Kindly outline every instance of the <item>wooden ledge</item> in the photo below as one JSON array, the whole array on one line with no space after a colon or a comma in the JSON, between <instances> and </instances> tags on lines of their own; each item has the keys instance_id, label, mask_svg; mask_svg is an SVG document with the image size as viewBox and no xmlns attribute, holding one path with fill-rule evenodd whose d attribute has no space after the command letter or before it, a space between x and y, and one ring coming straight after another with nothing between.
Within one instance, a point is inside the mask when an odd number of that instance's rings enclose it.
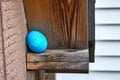
<instances>
[{"instance_id":1,"label":"wooden ledge","mask_svg":"<svg viewBox=\"0 0 120 80\"><path fill-rule=\"evenodd\" d=\"M48 50L44 53L38 54L32 53L28 53L27 56L27 69L30 70L45 70L47 72L59 72L66 73L70 72L77 73L86 73L88 72L89 60L89 56L88 49L82 50L78 50L69 49L65 50Z\"/></svg>"}]
</instances>

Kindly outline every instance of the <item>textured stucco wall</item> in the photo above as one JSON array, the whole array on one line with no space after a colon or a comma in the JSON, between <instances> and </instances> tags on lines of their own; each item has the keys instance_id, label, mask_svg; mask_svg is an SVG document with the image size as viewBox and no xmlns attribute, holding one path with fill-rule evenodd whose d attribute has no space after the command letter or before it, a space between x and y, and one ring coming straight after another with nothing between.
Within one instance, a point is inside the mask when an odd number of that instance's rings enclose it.
<instances>
[{"instance_id":1,"label":"textured stucco wall","mask_svg":"<svg viewBox=\"0 0 120 80\"><path fill-rule=\"evenodd\" d=\"M23 4L22 0L0 0L0 15L1 19L0 24L1 22L0 29L0 80L26 80L26 51L25 38L27 31L26 22L24 12ZM2 48L3 46L3 50Z\"/></svg>"},{"instance_id":2,"label":"textured stucco wall","mask_svg":"<svg viewBox=\"0 0 120 80\"><path fill-rule=\"evenodd\" d=\"M3 40L2 37L3 39L2 32L2 21L1 23L2 18L1 13L1 8L0 10L0 80L4 80L5 76L4 73L5 68L4 70L4 64L3 51Z\"/></svg>"}]
</instances>

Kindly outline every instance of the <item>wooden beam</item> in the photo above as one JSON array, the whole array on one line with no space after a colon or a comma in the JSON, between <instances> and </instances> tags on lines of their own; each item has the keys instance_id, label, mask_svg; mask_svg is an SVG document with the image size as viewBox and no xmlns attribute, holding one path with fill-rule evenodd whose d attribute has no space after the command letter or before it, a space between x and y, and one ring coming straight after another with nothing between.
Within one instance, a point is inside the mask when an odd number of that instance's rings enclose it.
<instances>
[{"instance_id":1,"label":"wooden beam","mask_svg":"<svg viewBox=\"0 0 120 80\"><path fill-rule=\"evenodd\" d=\"M45 70L47 72L80 72L78 73L83 72L88 72L89 61L88 50L48 50L44 53L40 54L31 53L33 54L27 54L27 69L30 70ZM71 51L73 52L70 52Z\"/></svg>"},{"instance_id":2,"label":"wooden beam","mask_svg":"<svg viewBox=\"0 0 120 80\"><path fill-rule=\"evenodd\" d=\"M27 62L34 62L35 60L41 62L59 62L57 61L62 62L83 62L88 60L88 50L87 49L83 50L77 50L68 49L64 50L48 50L45 52L40 54L32 53L28 53L27 56Z\"/></svg>"}]
</instances>

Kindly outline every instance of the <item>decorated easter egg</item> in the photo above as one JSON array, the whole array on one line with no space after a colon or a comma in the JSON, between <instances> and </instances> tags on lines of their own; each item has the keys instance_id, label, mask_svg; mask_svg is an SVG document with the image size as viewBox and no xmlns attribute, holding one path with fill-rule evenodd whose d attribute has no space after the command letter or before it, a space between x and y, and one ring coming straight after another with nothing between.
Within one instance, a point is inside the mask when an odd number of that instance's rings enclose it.
<instances>
[{"instance_id":1,"label":"decorated easter egg","mask_svg":"<svg viewBox=\"0 0 120 80\"><path fill-rule=\"evenodd\" d=\"M46 51L48 44L47 38L40 32L38 31L32 31L28 33L26 38L26 42L29 49L33 52L37 53L41 53L45 51Z\"/></svg>"}]
</instances>

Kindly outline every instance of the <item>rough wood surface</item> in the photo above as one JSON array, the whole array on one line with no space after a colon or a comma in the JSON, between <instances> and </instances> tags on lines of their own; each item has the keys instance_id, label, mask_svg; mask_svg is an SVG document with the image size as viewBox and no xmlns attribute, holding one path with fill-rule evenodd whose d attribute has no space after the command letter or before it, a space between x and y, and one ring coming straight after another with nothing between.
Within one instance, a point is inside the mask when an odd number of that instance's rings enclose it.
<instances>
[{"instance_id":1,"label":"rough wood surface","mask_svg":"<svg viewBox=\"0 0 120 80\"><path fill-rule=\"evenodd\" d=\"M27 31L25 16L24 11L23 4L22 0L0 0L1 7L0 16L2 16L2 30L3 34L2 32L3 39L2 44L3 42L4 46L3 48L4 50L3 55L4 53L4 57L5 63L4 61L5 75L5 80L26 80L26 51L25 38ZM0 79L1 80L1 76Z\"/></svg>"},{"instance_id":2,"label":"rough wood surface","mask_svg":"<svg viewBox=\"0 0 120 80\"><path fill-rule=\"evenodd\" d=\"M40 70L36 71L28 71L27 74L27 80L55 80L55 74L51 73L47 73L41 72L44 70L38 71ZM44 77L44 78L43 79L43 77Z\"/></svg>"},{"instance_id":3,"label":"rough wood surface","mask_svg":"<svg viewBox=\"0 0 120 80\"><path fill-rule=\"evenodd\" d=\"M27 55L27 62L33 62L35 60L41 62L83 62L88 60L88 50L86 49L84 50L48 50L45 52L41 54L29 53Z\"/></svg>"},{"instance_id":4,"label":"rough wood surface","mask_svg":"<svg viewBox=\"0 0 120 80\"><path fill-rule=\"evenodd\" d=\"M56 80L56 76L55 78L56 75L53 73L46 73L45 80Z\"/></svg>"},{"instance_id":5,"label":"rough wood surface","mask_svg":"<svg viewBox=\"0 0 120 80\"><path fill-rule=\"evenodd\" d=\"M45 70L39 70L39 76L40 80L45 80L46 75Z\"/></svg>"},{"instance_id":6,"label":"rough wood surface","mask_svg":"<svg viewBox=\"0 0 120 80\"><path fill-rule=\"evenodd\" d=\"M87 16L88 18L87 9L87 1L89 0L33 0L23 0L24 2L26 15L28 27L29 27L29 31L34 30L38 30L44 34L47 38L49 43L49 48L52 49L66 49L64 48L71 49L81 49L88 48L88 42L87 38L88 32L87 34L88 21Z\"/></svg>"},{"instance_id":7,"label":"rough wood surface","mask_svg":"<svg viewBox=\"0 0 120 80\"><path fill-rule=\"evenodd\" d=\"M39 54L27 54L27 69L30 70L45 70L47 72L87 72L88 70L89 65L89 61L88 50L77 50L79 51L73 50L49 50L45 53ZM68 51L72 51L73 52L68 52Z\"/></svg>"},{"instance_id":8,"label":"rough wood surface","mask_svg":"<svg viewBox=\"0 0 120 80\"><path fill-rule=\"evenodd\" d=\"M30 70L45 70L47 72L52 73L56 72L54 73L87 73L89 68L88 66L88 62L39 62L41 63L37 63L36 65L32 63L27 63L27 69Z\"/></svg>"},{"instance_id":9,"label":"rough wood surface","mask_svg":"<svg viewBox=\"0 0 120 80\"><path fill-rule=\"evenodd\" d=\"M27 80L41 80L39 79L40 75L39 77L39 71L27 71Z\"/></svg>"},{"instance_id":10,"label":"rough wood surface","mask_svg":"<svg viewBox=\"0 0 120 80\"><path fill-rule=\"evenodd\" d=\"M27 71L27 80L37 80L35 78L36 76L34 75L36 75L35 72L36 71Z\"/></svg>"},{"instance_id":11,"label":"rough wood surface","mask_svg":"<svg viewBox=\"0 0 120 80\"><path fill-rule=\"evenodd\" d=\"M90 62L94 62L94 58L95 44L95 0L88 0L88 28L89 32L88 30L89 34L89 58Z\"/></svg>"}]
</instances>

